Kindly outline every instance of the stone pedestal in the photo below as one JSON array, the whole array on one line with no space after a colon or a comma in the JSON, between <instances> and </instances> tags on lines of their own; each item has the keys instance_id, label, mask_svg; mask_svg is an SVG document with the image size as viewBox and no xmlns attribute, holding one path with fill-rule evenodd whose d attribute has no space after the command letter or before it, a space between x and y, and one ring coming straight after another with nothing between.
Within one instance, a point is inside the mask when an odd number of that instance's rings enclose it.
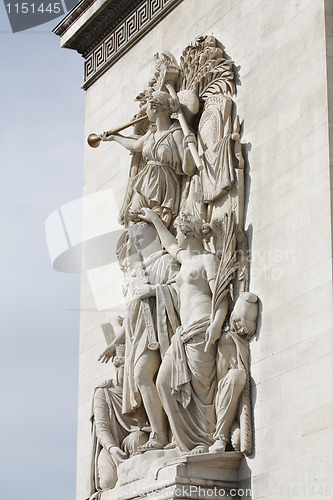
<instances>
[{"instance_id":1,"label":"stone pedestal","mask_svg":"<svg viewBox=\"0 0 333 500\"><path fill-rule=\"evenodd\" d=\"M204 500L209 499L238 499L237 493L238 485L238 470L243 454L236 452L218 453L208 453L190 456L181 456L174 450L156 450L132 457L119 467L119 478L115 488L102 493L101 500L134 500L145 498L150 500L165 499L184 499L188 498Z\"/></svg>"}]
</instances>

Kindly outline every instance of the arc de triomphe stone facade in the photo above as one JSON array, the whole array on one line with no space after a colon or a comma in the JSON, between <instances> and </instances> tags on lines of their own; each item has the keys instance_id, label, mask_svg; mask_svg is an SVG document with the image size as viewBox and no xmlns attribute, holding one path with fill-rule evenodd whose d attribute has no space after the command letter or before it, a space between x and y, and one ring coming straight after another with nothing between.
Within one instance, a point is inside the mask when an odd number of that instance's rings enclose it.
<instances>
[{"instance_id":1,"label":"arc de triomphe stone facade","mask_svg":"<svg viewBox=\"0 0 333 500\"><path fill-rule=\"evenodd\" d=\"M333 499L332 173L333 5L329 0L206 0L82 0L55 29L63 47L75 50L84 57L84 89L86 93L86 135L96 133L94 148L85 143L83 224L77 474L77 499L184 498ZM136 118L143 118L125 131L104 133Z\"/></svg>"}]
</instances>

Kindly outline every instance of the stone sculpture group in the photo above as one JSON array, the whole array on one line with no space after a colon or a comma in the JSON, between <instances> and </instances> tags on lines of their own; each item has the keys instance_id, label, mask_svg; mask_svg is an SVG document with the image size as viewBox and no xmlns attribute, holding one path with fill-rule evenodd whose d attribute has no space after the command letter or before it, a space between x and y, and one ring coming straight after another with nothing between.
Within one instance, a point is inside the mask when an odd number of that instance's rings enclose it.
<instances>
[{"instance_id":1,"label":"stone sculpture group","mask_svg":"<svg viewBox=\"0 0 333 500\"><path fill-rule=\"evenodd\" d=\"M252 447L249 364L249 341L255 332L258 312L257 296L248 291L248 262L247 241L244 232L244 164L240 139L240 124L232 97L235 92L233 62L226 59L214 36L201 36L184 49L179 65L170 52L156 56L156 73L146 89L137 98L141 107L136 118L147 117L135 125L134 134L129 137L119 134L110 135L106 132L100 136L102 141L116 141L132 153L129 181L120 216L125 231L118 245L119 263L124 275L124 291L127 305L125 314L110 319L115 337L98 359L103 362L113 361L116 371L115 378L96 388L93 397L92 423L94 448L91 472L91 498L97 498L101 491L114 487L117 481L117 466L133 455L159 450L176 449L180 454L223 453L233 450L249 455Z\"/></svg>"}]
</instances>

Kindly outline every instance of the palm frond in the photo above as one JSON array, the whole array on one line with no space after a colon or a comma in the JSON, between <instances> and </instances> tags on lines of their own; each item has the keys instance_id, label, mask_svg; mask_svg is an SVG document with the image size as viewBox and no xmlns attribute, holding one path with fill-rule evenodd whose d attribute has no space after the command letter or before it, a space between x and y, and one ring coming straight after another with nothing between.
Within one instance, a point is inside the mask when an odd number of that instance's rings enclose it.
<instances>
[{"instance_id":1,"label":"palm frond","mask_svg":"<svg viewBox=\"0 0 333 500\"><path fill-rule=\"evenodd\" d=\"M221 302L228 292L230 287L229 286L238 267L238 263L236 261L236 225L234 212L230 210L224 217L221 227L221 231L223 231L223 242L221 252L221 258L216 279L216 283L212 301L212 316L214 316Z\"/></svg>"}]
</instances>

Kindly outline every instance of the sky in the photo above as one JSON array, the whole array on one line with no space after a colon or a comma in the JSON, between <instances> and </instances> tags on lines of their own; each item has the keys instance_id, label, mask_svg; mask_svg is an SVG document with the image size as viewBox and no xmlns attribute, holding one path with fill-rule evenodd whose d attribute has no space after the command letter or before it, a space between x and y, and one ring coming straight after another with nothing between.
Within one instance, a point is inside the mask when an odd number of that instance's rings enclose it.
<instances>
[{"instance_id":1,"label":"sky","mask_svg":"<svg viewBox=\"0 0 333 500\"><path fill-rule=\"evenodd\" d=\"M84 91L80 88L83 78L83 58L74 51L60 48L60 38L51 32L61 18L35 28L13 34L2 2L0 8L0 55L1 67L0 90L0 201L1 309L0 322L1 344L1 464L0 468L1 497L10 500L74 500L75 494L77 391L79 328L79 275L57 272L52 268L45 237L45 220L53 211L82 195L84 124Z\"/></svg>"}]
</instances>

